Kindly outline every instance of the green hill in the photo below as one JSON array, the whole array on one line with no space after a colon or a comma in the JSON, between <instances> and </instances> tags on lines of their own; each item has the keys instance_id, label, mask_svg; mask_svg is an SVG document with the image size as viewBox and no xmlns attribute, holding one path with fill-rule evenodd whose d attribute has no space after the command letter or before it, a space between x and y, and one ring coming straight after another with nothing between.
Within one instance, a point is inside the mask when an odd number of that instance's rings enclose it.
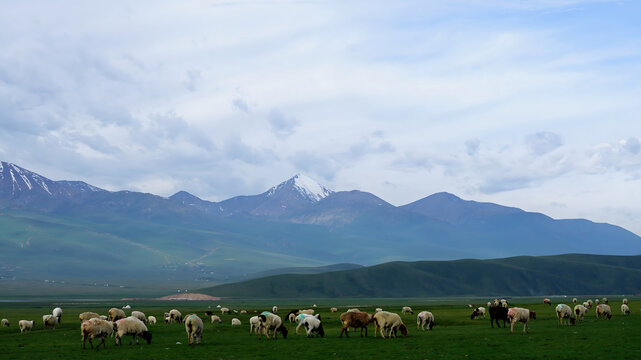
<instances>
[{"instance_id":1,"label":"green hill","mask_svg":"<svg viewBox=\"0 0 641 360\"><path fill-rule=\"evenodd\" d=\"M487 260L469 259L450 261L393 262L351 270L306 275L300 274L278 275L207 288L198 291L216 296L242 298L312 298L359 297L425 297L458 296L527 296L557 294L641 294L641 256L611 256L567 254L554 256L531 257L525 256Z\"/></svg>"}]
</instances>

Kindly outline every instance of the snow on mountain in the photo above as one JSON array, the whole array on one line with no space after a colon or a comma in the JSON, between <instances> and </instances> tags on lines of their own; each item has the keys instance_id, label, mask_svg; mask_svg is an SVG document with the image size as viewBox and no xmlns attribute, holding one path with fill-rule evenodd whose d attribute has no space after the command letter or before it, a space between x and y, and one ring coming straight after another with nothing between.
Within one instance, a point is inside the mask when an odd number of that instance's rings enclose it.
<instances>
[{"instance_id":1,"label":"snow on mountain","mask_svg":"<svg viewBox=\"0 0 641 360\"><path fill-rule=\"evenodd\" d=\"M292 178L278 185L273 187L269 190L267 195L268 197L272 196L281 190L290 187L294 189L305 198L312 201L317 202L333 193L333 191L328 189L309 177L303 174L297 174Z\"/></svg>"}]
</instances>

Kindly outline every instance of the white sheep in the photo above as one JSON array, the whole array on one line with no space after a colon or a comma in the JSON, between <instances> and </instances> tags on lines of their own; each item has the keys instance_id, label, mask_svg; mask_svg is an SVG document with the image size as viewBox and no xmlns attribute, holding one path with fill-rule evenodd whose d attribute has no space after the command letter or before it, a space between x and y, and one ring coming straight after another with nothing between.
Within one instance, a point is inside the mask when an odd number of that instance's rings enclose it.
<instances>
[{"instance_id":1,"label":"white sheep","mask_svg":"<svg viewBox=\"0 0 641 360\"><path fill-rule=\"evenodd\" d=\"M185 326L188 338L188 344L193 345L194 343L199 344L201 343L203 328L203 324L202 320L195 314L190 314L185 317Z\"/></svg>"},{"instance_id":2,"label":"white sheep","mask_svg":"<svg viewBox=\"0 0 641 360\"><path fill-rule=\"evenodd\" d=\"M278 308L277 306L273 306L272 311L272 313L277 313L278 309Z\"/></svg>"},{"instance_id":3,"label":"white sheep","mask_svg":"<svg viewBox=\"0 0 641 360\"><path fill-rule=\"evenodd\" d=\"M425 326L427 325L428 330L432 330L434 323L434 317L432 313L428 311L423 311L418 314L417 319L417 328L418 330L420 325L421 330L425 330Z\"/></svg>"},{"instance_id":4,"label":"white sheep","mask_svg":"<svg viewBox=\"0 0 641 360\"><path fill-rule=\"evenodd\" d=\"M593 305L593 301L590 299L588 299L587 302L589 306L588 307L588 308L592 308Z\"/></svg>"},{"instance_id":5,"label":"white sheep","mask_svg":"<svg viewBox=\"0 0 641 360\"><path fill-rule=\"evenodd\" d=\"M575 304L576 305L578 301L576 297L572 299L573 304Z\"/></svg>"},{"instance_id":6,"label":"white sheep","mask_svg":"<svg viewBox=\"0 0 641 360\"><path fill-rule=\"evenodd\" d=\"M508 308L508 303L506 299L501 299L500 302L502 307L507 308Z\"/></svg>"},{"instance_id":7,"label":"white sheep","mask_svg":"<svg viewBox=\"0 0 641 360\"><path fill-rule=\"evenodd\" d=\"M97 345L97 350L101 344L106 348L105 339L112 334L114 330L114 326L113 322L96 318L92 318L92 319L85 321L81 324L81 334L83 341L83 349L87 348L86 347L86 340L89 339L90 345L93 349L93 344L92 340L95 338L101 339L101 343Z\"/></svg>"},{"instance_id":8,"label":"white sheep","mask_svg":"<svg viewBox=\"0 0 641 360\"><path fill-rule=\"evenodd\" d=\"M628 303L628 299L627 298L623 298L622 303L627 305Z\"/></svg>"},{"instance_id":9,"label":"white sheep","mask_svg":"<svg viewBox=\"0 0 641 360\"><path fill-rule=\"evenodd\" d=\"M211 323L212 323L216 322L221 323L222 321L220 317L216 315L211 315Z\"/></svg>"},{"instance_id":10,"label":"white sheep","mask_svg":"<svg viewBox=\"0 0 641 360\"><path fill-rule=\"evenodd\" d=\"M320 319L320 314L318 314L313 316L309 316L301 320L301 322L304 326L306 330L307 338L312 337L312 333L316 333L317 337L318 336L324 337L325 333Z\"/></svg>"},{"instance_id":11,"label":"white sheep","mask_svg":"<svg viewBox=\"0 0 641 360\"><path fill-rule=\"evenodd\" d=\"M165 322L168 323L182 323L183 318L181 313L180 311L176 309L172 309L166 316L165 318Z\"/></svg>"},{"instance_id":12,"label":"white sheep","mask_svg":"<svg viewBox=\"0 0 641 360\"><path fill-rule=\"evenodd\" d=\"M525 308L513 307L508 310L508 319L511 325L510 333L513 333L514 329L514 324L517 322L523 322L523 332L528 334L529 330L528 324L530 319L535 319L536 317L535 313Z\"/></svg>"},{"instance_id":13,"label":"white sheep","mask_svg":"<svg viewBox=\"0 0 641 360\"><path fill-rule=\"evenodd\" d=\"M80 314L79 315L79 320L82 322L89 320L93 318L100 318L100 315L94 312L84 312Z\"/></svg>"},{"instance_id":14,"label":"white sheep","mask_svg":"<svg viewBox=\"0 0 641 360\"><path fill-rule=\"evenodd\" d=\"M566 319L568 324L575 325L576 321L576 318L574 313L570 307L568 305L564 304L558 304L556 308L557 317L558 321L558 325L564 326L566 322Z\"/></svg>"},{"instance_id":15,"label":"white sheep","mask_svg":"<svg viewBox=\"0 0 641 360\"><path fill-rule=\"evenodd\" d=\"M120 319L126 318L126 315L124 311L120 309L116 308L110 308L108 312L109 317L108 319L113 322L114 322Z\"/></svg>"},{"instance_id":16,"label":"white sheep","mask_svg":"<svg viewBox=\"0 0 641 360\"><path fill-rule=\"evenodd\" d=\"M487 304L487 306L488 308L492 306L492 303L488 301Z\"/></svg>"},{"instance_id":17,"label":"white sheep","mask_svg":"<svg viewBox=\"0 0 641 360\"><path fill-rule=\"evenodd\" d=\"M602 301L604 304L608 304L608 300L607 297L603 297Z\"/></svg>"},{"instance_id":18,"label":"white sheep","mask_svg":"<svg viewBox=\"0 0 641 360\"><path fill-rule=\"evenodd\" d=\"M54 330L57 323L57 317L56 317L51 314L46 314L48 315L43 315L42 320L43 318L43 324L45 329L49 327L53 328Z\"/></svg>"},{"instance_id":19,"label":"white sheep","mask_svg":"<svg viewBox=\"0 0 641 360\"><path fill-rule=\"evenodd\" d=\"M308 309L304 310L300 310L299 313L310 315L314 315L315 314L315 310L311 309Z\"/></svg>"},{"instance_id":20,"label":"white sheep","mask_svg":"<svg viewBox=\"0 0 641 360\"><path fill-rule=\"evenodd\" d=\"M282 319L278 315L268 312L264 312L259 315L259 339L261 334L266 336L268 340L270 337L270 331L274 333L271 338L275 339L277 338L277 334L279 331L283 335L283 339L287 337L288 330L286 328L283 324Z\"/></svg>"},{"instance_id":21,"label":"white sheep","mask_svg":"<svg viewBox=\"0 0 641 360\"><path fill-rule=\"evenodd\" d=\"M331 307L330 310L331 314L332 313L338 312L338 309L335 307Z\"/></svg>"},{"instance_id":22,"label":"white sheep","mask_svg":"<svg viewBox=\"0 0 641 360\"><path fill-rule=\"evenodd\" d=\"M222 307L221 309L220 307L221 314L229 314L231 313L230 309L226 307Z\"/></svg>"},{"instance_id":23,"label":"white sheep","mask_svg":"<svg viewBox=\"0 0 641 360\"><path fill-rule=\"evenodd\" d=\"M630 314L630 310L627 304L622 304L621 307L621 311L623 315L628 315Z\"/></svg>"},{"instance_id":24,"label":"white sheep","mask_svg":"<svg viewBox=\"0 0 641 360\"><path fill-rule=\"evenodd\" d=\"M596 308L596 315L597 319L611 319L612 315L611 309L609 305L605 304L598 304Z\"/></svg>"},{"instance_id":25,"label":"white sheep","mask_svg":"<svg viewBox=\"0 0 641 360\"><path fill-rule=\"evenodd\" d=\"M156 324L157 322L157 320L155 316L150 315L150 316L147 317L147 323L151 325L152 324Z\"/></svg>"},{"instance_id":26,"label":"white sheep","mask_svg":"<svg viewBox=\"0 0 641 360\"><path fill-rule=\"evenodd\" d=\"M402 314L406 314L408 313L413 314L413 310L409 306L406 306L402 307Z\"/></svg>"},{"instance_id":27,"label":"white sheep","mask_svg":"<svg viewBox=\"0 0 641 360\"><path fill-rule=\"evenodd\" d=\"M19 322L20 333L31 331L33 327L34 322L32 319L31 321L27 320L20 320Z\"/></svg>"},{"instance_id":28,"label":"white sheep","mask_svg":"<svg viewBox=\"0 0 641 360\"><path fill-rule=\"evenodd\" d=\"M57 307L53 309L52 314L53 316L57 317L57 322L60 323L61 323L61 317L63 312L61 308L59 307Z\"/></svg>"},{"instance_id":29,"label":"white sheep","mask_svg":"<svg viewBox=\"0 0 641 360\"><path fill-rule=\"evenodd\" d=\"M403 335L407 337L407 328L402 321L399 315L397 314L385 311L380 311L382 312L374 313L373 317L375 324L375 330L374 337L376 337L376 333L379 328L380 332L382 338L385 338L385 332L390 337L396 337L397 330L400 330Z\"/></svg>"},{"instance_id":30,"label":"white sheep","mask_svg":"<svg viewBox=\"0 0 641 360\"><path fill-rule=\"evenodd\" d=\"M483 307L479 307L475 309L471 315L471 318L472 320L476 318L477 319L481 317L484 319L485 319L486 309Z\"/></svg>"},{"instance_id":31,"label":"white sheep","mask_svg":"<svg viewBox=\"0 0 641 360\"><path fill-rule=\"evenodd\" d=\"M254 316L249 319L250 327L250 335L254 334L258 335L259 326L260 326L259 316Z\"/></svg>"},{"instance_id":32,"label":"white sheep","mask_svg":"<svg viewBox=\"0 0 641 360\"><path fill-rule=\"evenodd\" d=\"M577 319L582 322L586 312L587 312L587 308L586 306L581 304L578 304L574 306L574 312L576 316Z\"/></svg>"},{"instance_id":33,"label":"white sheep","mask_svg":"<svg viewBox=\"0 0 641 360\"><path fill-rule=\"evenodd\" d=\"M582 305L586 308L586 312L590 307L590 304L586 301L585 303L584 301Z\"/></svg>"},{"instance_id":34,"label":"white sheep","mask_svg":"<svg viewBox=\"0 0 641 360\"><path fill-rule=\"evenodd\" d=\"M146 324L147 322L147 320L146 316L143 312L139 311L132 311L131 314L131 316L135 317L142 321L142 322Z\"/></svg>"},{"instance_id":35,"label":"white sheep","mask_svg":"<svg viewBox=\"0 0 641 360\"><path fill-rule=\"evenodd\" d=\"M116 321L115 326L116 332L115 341L116 345L122 345L121 338L126 335L131 335L130 346L135 338L137 344L139 343L137 337L140 337L147 341L147 344L150 344L152 336L145 325L142 321L135 317L130 316L126 318Z\"/></svg>"},{"instance_id":36,"label":"white sheep","mask_svg":"<svg viewBox=\"0 0 641 360\"><path fill-rule=\"evenodd\" d=\"M594 302L594 303L598 305L600 301L597 297Z\"/></svg>"},{"instance_id":37,"label":"white sheep","mask_svg":"<svg viewBox=\"0 0 641 360\"><path fill-rule=\"evenodd\" d=\"M295 334L298 334L298 330L302 325L303 327L303 320L310 317L314 317L314 315L310 315L302 313L298 315L297 315L295 319L295 322L298 322L298 324L295 330Z\"/></svg>"},{"instance_id":38,"label":"white sheep","mask_svg":"<svg viewBox=\"0 0 641 360\"><path fill-rule=\"evenodd\" d=\"M241 321L237 318L233 318L231 321L231 325L234 326L240 326L242 325Z\"/></svg>"},{"instance_id":39,"label":"white sheep","mask_svg":"<svg viewBox=\"0 0 641 360\"><path fill-rule=\"evenodd\" d=\"M4 318L1 321L0 319L0 323L2 326L9 327L10 325L10 323L8 319Z\"/></svg>"},{"instance_id":40,"label":"white sheep","mask_svg":"<svg viewBox=\"0 0 641 360\"><path fill-rule=\"evenodd\" d=\"M244 310L240 310L239 314L247 314L248 313L247 310L243 309Z\"/></svg>"}]
</instances>

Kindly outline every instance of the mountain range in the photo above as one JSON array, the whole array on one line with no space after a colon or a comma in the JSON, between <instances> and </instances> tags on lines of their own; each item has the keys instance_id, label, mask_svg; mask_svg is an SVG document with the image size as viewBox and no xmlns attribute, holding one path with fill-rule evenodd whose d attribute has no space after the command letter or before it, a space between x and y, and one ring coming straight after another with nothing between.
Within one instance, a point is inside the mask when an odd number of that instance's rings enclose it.
<instances>
[{"instance_id":1,"label":"mountain range","mask_svg":"<svg viewBox=\"0 0 641 360\"><path fill-rule=\"evenodd\" d=\"M361 191L332 191L301 173L257 195L235 197L219 202L206 201L183 190L168 197L130 191L109 191L78 181L55 181L11 163L0 162L0 279L85 278L110 280L123 277L173 280L223 282L276 268L318 266L340 263L371 265L390 261L441 260L468 258L484 259L524 255L546 255L576 253L622 255L641 254L641 237L615 225L592 222L584 219L556 220L542 214L496 204L465 200L445 192L434 194L402 206L395 206L370 193Z\"/></svg>"}]
</instances>

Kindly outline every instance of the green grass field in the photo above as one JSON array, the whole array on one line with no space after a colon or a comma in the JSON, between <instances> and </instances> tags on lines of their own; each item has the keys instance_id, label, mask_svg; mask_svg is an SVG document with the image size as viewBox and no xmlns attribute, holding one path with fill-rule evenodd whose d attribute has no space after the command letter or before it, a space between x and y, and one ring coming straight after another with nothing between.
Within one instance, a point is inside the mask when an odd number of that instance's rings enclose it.
<instances>
[{"instance_id":1,"label":"green grass field","mask_svg":"<svg viewBox=\"0 0 641 360\"><path fill-rule=\"evenodd\" d=\"M584 322L565 328L557 326L554 308L539 303L539 298L511 299L510 306L525 306L537 312L537 319L530 322L530 334L522 334L522 324L515 325L515 334L510 334L508 329L491 328L488 320L470 320L471 309L466 307L467 299L391 299L319 300L317 311L321 313L326 334L325 338L306 338L303 331L296 336L293 325L286 325L290 331L287 339L268 340L249 335L249 317L276 304L282 317L292 308L307 308L312 304L308 301L223 301L222 305L238 310L247 309L249 314L222 315L223 323L210 324L204 313L211 305L211 310L216 311L216 302L132 302L132 308L161 319L164 312L177 307L184 315L195 311L205 322L203 344L189 348L183 324L160 324L148 326L154 337L151 344L129 345L126 338L123 346L115 347L112 338L107 339L107 349L82 350L78 314L83 311L94 311L104 315L111 306L121 307L124 302L32 303L0 303L0 317L9 319L12 326L0 328L0 347L3 359L134 359L342 359L540 359L544 358L561 359L641 359L641 343L637 340L641 329L641 300L630 301L632 315L620 315L620 297L610 299L614 317L610 320L596 320L594 310L590 310ZM408 338L386 339L374 338L372 323L369 328L369 336L361 338L358 333L339 340L340 326L337 313L329 313L330 306L339 306L339 313L350 307L358 307L363 311L373 312L375 307L398 313L405 304L412 307L415 315L401 315L409 330ZM41 321L42 314L49 314L55 305L61 305L64 311L62 323L54 330L44 330ZM433 311L437 323L432 331L416 331L416 314L423 310ZM35 320L34 330L21 335L17 326L20 319ZM230 326L232 317L238 317L244 324L240 327ZM476 305L485 306L486 301L477 300ZM560 300L552 298L554 305ZM565 303L572 305L568 297Z\"/></svg>"}]
</instances>

